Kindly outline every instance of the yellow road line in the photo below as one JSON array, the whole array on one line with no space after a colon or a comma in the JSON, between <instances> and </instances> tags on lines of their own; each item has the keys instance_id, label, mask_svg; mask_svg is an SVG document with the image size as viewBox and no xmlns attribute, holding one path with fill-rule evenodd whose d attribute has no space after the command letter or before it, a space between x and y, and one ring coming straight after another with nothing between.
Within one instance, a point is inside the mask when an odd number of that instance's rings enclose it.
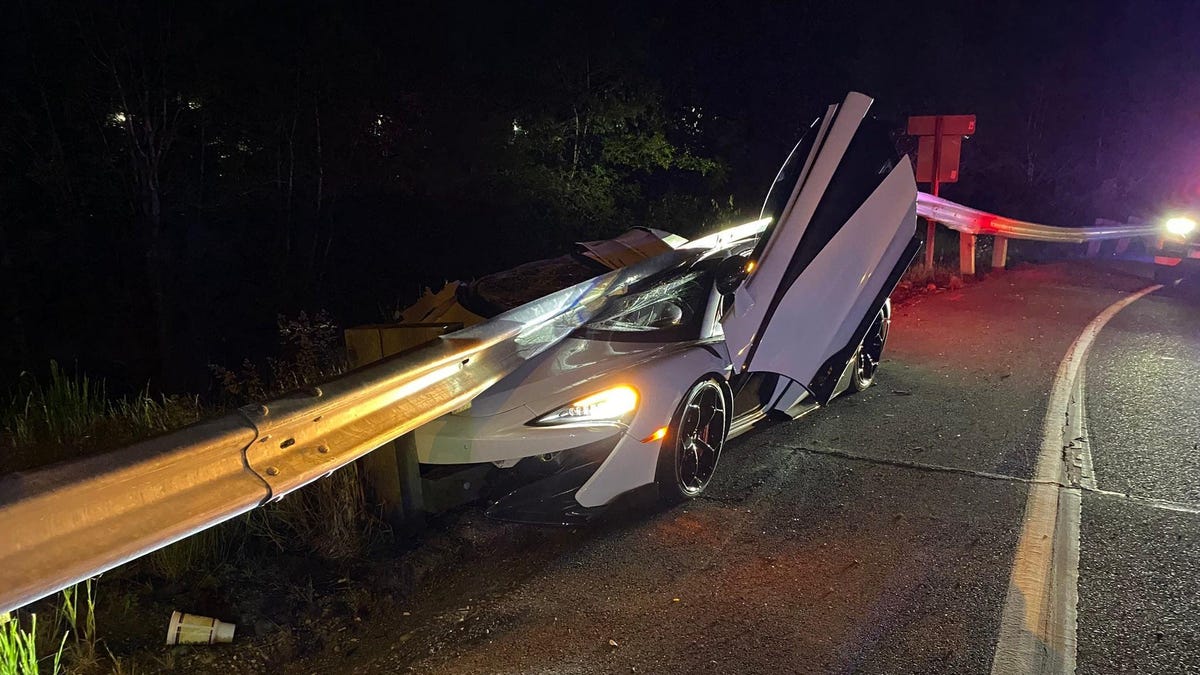
<instances>
[{"instance_id":1,"label":"yellow road line","mask_svg":"<svg viewBox=\"0 0 1200 675\"><path fill-rule=\"evenodd\" d=\"M1073 442L1083 431L1083 398L1080 394L1082 374L1088 351L1102 328L1123 308L1162 287L1156 284L1122 299L1102 311L1072 343L1055 376L1043 428L1043 441L1026 504L1024 520L1014 559L992 667L992 675L1064 673L1075 672L1076 640L1076 619L1081 491L1078 487L1062 487L1070 484L1069 464L1076 460ZM1090 475L1090 455L1087 460Z\"/></svg>"}]
</instances>

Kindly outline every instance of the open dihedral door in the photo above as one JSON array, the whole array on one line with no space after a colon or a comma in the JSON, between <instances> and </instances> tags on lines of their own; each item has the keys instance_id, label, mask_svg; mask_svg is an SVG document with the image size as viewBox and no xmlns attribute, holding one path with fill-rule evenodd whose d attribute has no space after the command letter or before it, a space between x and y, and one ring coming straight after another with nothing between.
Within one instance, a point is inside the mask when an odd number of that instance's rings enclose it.
<instances>
[{"instance_id":1,"label":"open dihedral door","mask_svg":"<svg viewBox=\"0 0 1200 675\"><path fill-rule=\"evenodd\" d=\"M886 126L866 115L873 99L853 92L839 105L830 106L824 116L813 124L782 167L766 199L762 214L774 221L751 257L750 273L734 293L733 305L721 321L736 373L752 371L778 373L804 385L818 402L825 403L832 395L836 382L885 300L916 253L916 186L910 161L896 156Z\"/></svg>"}]
</instances>

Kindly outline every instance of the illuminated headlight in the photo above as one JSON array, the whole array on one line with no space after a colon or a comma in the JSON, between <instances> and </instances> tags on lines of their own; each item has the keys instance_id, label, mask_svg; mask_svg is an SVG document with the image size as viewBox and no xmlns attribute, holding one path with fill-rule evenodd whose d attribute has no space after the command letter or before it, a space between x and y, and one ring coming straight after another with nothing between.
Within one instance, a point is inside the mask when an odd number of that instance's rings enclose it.
<instances>
[{"instance_id":1,"label":"illuminated headlight","mask_svg":"<svg viewBox=\"0 0 1200 675\"><path fill-rule=\"evenodd\" d=\"M1164 225L1166 230L1170 233L1179 236L1186 236L1192 233L1197 228L1197 223L1193 219L1185 217L1172 217L1166 221Z\"/></svg>"},{"instance_id":2,"label":"illuminated headlight","mask_svg":"<svg viewBox=\"0 0 1200 675\"><path fill-rule=\"evenodd\" d=\"M554 410L532 421L532 425L583 425L600 422L616 422L637 408L638 394L631 386L621 385L595 393Z\"/></svg>"}]
</instances>

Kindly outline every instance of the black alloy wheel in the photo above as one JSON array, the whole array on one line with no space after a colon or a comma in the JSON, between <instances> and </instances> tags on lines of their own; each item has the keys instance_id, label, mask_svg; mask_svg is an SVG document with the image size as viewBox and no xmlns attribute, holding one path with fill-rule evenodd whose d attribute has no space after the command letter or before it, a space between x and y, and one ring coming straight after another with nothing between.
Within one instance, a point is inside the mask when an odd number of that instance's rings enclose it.
<instances>
[{"instance_id":1,"label":"black alloy wheel","mask_svg":"<svg viewBox=\"0 0 1200 675\"><path fill-rule=\"evenodd\" d=\"M884 311L881 309L856 353L854 370L850 385L852 391L860 392L871 386L877 373L888 333L890 322Z\"/></svg>"},{"instance_id":2,"label":"black alloy wheel","mask_svg":"<svg viewBox=\"0 0 1200 675\"><path fill-rule=\"evenodd\" d=\"M729 427L729 410L723 388L715 378L708 378L698 382L689 389L664 439L659 461L658 478L661 496L669 503L696 497L706 489L715 471Z\"/></svg>"}]
</instances>

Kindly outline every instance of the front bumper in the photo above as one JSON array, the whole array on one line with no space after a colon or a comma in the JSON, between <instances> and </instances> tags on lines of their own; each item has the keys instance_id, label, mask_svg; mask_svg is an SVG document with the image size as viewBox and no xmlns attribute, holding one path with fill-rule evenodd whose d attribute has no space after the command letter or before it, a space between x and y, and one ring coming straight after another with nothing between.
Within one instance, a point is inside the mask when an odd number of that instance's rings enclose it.
<instances>
[{"instance_id":1,"label":"front bumper","mask_svg":"<svg viewBox=\"0 0 1200 675\"><path fill-rule=\"evenodd\" d=\"M487 516L501 520L534 524L557 525L573 525L585 522L602 512L605 507L583 507L574 495L596 472L613 451L623 435L619 433L611 437L545 456L525 457L498 479L497 488L505 493L486 510Z\"/></svg>"}]
</instances>

